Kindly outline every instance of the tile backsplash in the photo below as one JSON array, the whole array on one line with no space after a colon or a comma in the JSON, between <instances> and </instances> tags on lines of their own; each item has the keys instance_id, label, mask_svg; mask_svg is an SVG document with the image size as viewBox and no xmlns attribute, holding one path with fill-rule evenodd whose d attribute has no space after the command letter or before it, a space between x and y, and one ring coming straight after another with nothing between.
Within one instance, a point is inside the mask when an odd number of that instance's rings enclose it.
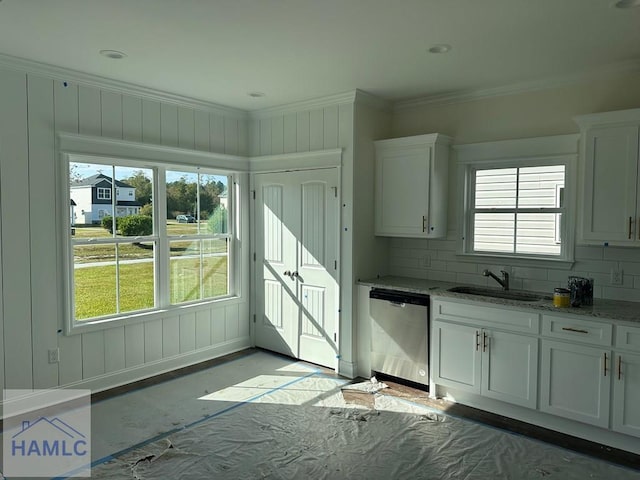
<instances>
[{"instance_id":1,"label":"tile backsplash","mask_svg":"<svg viewBox=\"0 0 640 480\"><path fill-rule=\"evenodd\" d=\"M542 262L538 268L532 260L528 266L511 265L506 259L503 263L496 260L484 261L456 255L457 244L455 232L450 232L447 239L433 240L398 238L391 239L389 274L394 275L467 284L499 287L495 281L482 275L483 269L490 269L496 273L503 268L510 273L510 284L512 289L520 289L551 293L555 287L566 287L568 277L573 275L594 278L594 297L599 298L640 302L640 248L628 248L589 246L577 246L575 250L575 262L571 269L550 267L548 262ZM622 270L622 285L611 285L611 270Z\"/></svg>"}]
</instances>

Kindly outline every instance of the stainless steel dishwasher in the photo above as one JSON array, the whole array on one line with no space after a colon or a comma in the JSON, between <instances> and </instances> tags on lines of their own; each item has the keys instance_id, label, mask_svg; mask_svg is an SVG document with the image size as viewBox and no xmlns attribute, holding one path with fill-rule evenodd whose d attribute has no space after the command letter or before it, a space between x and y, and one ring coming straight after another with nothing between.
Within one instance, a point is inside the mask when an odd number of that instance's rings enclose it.
<instances>
[{"instance_id":1,"label":"stainless steel dishwasher","mask_svg":"<svg viewBox=\"0 0 640 480\"><path fill-rule=\"evenodd\" d=\"M381 373L420 384L428 387L429 381L428 370L429 318L429 295L374 288L370 292L370 315L372 319L371 352L371 367L373 373Z\"/></svg>"}]
</instances>

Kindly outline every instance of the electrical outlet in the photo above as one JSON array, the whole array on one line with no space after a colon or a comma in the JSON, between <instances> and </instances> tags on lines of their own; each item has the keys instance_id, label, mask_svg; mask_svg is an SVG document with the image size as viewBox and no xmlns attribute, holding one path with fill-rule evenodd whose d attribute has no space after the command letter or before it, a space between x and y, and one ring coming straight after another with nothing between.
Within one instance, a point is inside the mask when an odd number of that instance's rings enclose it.
<instances>
[{"instance_id":1,"label":"electrical outlet","mask_svg":"<svg viewBox=\"0 0 640 480\"><path fill-rule=\"evenodd\" d=\"M55 348L57 349L52 349L48 350L48 361L50 364L57 363L60 361L60 353L59 348Z\"/></svg>"},{"instance_id":2,"label":"electrical outlet","mask_svg":"<svg viewBox=\"0 0 640 480\"><path fill-rule=\"evenodd\" d=\"M430 257L429 255L424 255L426 256L421 257L420 262L421 267L430 267L431 264Z\"/></svg>"},{"instance_id":3,"label":"electrical outlet","mask_svg":"<svg viewBox=\"0 0 640 480\"><path fill-rule=\"evenodd\" d=\"M611 284L614 285L622 285L623 283L623 272L622 270L612 269L611 272Z\"/></svg>"}]
</instances>

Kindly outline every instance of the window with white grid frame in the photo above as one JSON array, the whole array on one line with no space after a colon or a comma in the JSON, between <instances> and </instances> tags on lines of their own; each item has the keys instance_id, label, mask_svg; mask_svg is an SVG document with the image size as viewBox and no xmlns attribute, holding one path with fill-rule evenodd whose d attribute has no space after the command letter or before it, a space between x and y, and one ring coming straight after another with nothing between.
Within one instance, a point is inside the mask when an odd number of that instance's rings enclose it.
<instances>
[{"instance_id":1,"label":"window with white grid frame","mask_svg":"<svg viewBox=\"0 0 640 480\"><path fill-rule=\"evenodd\" d=\"M227 298L236 294L233 281L234 259L234 175L200 167L158 164L128 159L109 163L87 163L70 155L67 161L68 178L64 183L69 195L68 204L75 205L71 213L73 229L67 229L69 282L69 309L72 325L103 324L132 314L149 313L172 306ZM134 194L121 199L115 193L121 188L128 188ZM177 216L190 218L189 223L179 223ZM94 204L93 188L101 204Z\"/></svg>"},{"instance_id":2,"label":"window with white grid frame","mask_svg":"<svg viewBox=\"0 0 640 480\"><path fill-rule=\"evenodd\" d=\"M469 182L468 191L466 251L470 253L533 257L562 258L566 257L566 235L563 217L566 218L566 206L564 200L565 181L567 168L565 164L546 164L521 166L522 162L513 162L512 165L502 164L497 167L480 167L468 166L467 178Z\"/></svg>"}]
</instances>

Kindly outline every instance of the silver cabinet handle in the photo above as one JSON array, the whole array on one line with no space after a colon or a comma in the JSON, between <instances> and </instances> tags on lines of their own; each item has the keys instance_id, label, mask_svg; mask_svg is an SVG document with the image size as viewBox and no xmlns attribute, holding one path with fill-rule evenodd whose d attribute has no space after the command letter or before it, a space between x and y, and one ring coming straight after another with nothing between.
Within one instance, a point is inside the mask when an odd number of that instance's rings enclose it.
<instances>
[{"instance_id":1,"label":"silver cabinet handle","mask_svg":"<svg viewBox=\"0 0 640 480\"><path fill-rule=\"evenodd\" d=\"M608 357L606 351L604 354L604 375L606 378L607 374L607 363Z\"/></svg>"}]
</instances>

